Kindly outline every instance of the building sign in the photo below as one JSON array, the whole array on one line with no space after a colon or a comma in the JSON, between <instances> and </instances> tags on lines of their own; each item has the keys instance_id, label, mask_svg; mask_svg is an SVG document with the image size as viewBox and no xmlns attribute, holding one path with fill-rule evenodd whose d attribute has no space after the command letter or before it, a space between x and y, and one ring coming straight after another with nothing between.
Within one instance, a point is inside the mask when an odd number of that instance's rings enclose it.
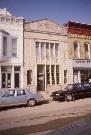
<instances>
[{"instance_id":1,"label":"building sign","mask_svg":"<svg viewBox=\"0 0 91 135\"><path fill-rule=\"evenodd\" d=\"M91 68L91 60L73 60L72 64L74 68L75 67L81 67L86 68L84 67L88 68Z\"/></svg>"}]
</instances>

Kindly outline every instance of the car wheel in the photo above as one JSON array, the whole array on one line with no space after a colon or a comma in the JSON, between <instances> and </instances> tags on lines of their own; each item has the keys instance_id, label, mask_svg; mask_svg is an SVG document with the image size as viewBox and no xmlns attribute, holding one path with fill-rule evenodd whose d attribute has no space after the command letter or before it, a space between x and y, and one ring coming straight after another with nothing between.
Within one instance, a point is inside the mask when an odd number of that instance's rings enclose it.
<instances>
[{"instance_id":1,"label":"car wheel","mask_svg":"<svg viewBox=\"0 0 91 135\"><path fill-rule=\"evenodd\" d=\"M74 99L73 95L68 93L68 94L65 95L65 99L67 102L71 101L75 100Z\"/></svg>"},{"instance_id":2,"label":"car wheel","mask_svg":"<svg viewBox=\"0 0 91 135\"><path fill-rule=\"evenodd\" d=\"M36 102L34 99L29 99L27 103L28 106L31 107L35 106Z\"/></svg>"}]
</instances>

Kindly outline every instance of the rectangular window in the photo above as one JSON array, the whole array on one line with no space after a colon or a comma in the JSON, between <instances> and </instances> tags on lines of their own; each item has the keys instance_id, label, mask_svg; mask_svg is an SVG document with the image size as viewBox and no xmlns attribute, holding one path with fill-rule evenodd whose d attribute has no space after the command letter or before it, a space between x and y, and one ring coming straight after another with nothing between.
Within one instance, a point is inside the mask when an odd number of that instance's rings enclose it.
<instances>
[{"instance_id":1,"label":"rectangular window","mask_svg":"<svg viewBox=\"0 0 91 135\"><path fill-rule=\"evenodd\" d=\"M59 83L59 67L60 66L56 65L56 81L58 85Z\"/></svg>"},{"instance_id":2,"label":"rectangular window","mask_svg":"<svg viewBox=\"0 0 91 135\"><path fill-rule=\"evenodd\" d=\"M47 65L46 68L46 74L47 80L47 84L50 84L50 68L49 67L51 66Z\"/></svg>"},{"instance_id":3,"label":"rectangular window","mask_svg":"<svg viewBox=\"0 0 91 135\"><path fill-rule=\"evenodd\" d=\"M55 84L54 72L54 67L56 66L52 65L51 67L51 71L52 79L52 84Z\"/></svg>"},{"instance_id":4,"label":"rectangular window","mask_svg":"<svg viewBox=\"0 0 91 135\"><path fill-rule=\"evenodd\" d=\"M64 70L64 84L68 83L67 82L67 70Z\"/></svg>"},{"instance_id":5,"label":"rectangular window","mask_svg":"<svg viewBox=\"0 0 91 135\"><path fill-rule=\"evenodd\" d=\"M49 43L46 43L46 57L49 61Z\"/></svg>"},{"instance_id":6,"label":"rectangular window","mask_svg":"<svg viewBox=\"0 0 91 135\"><path fill-rule=\"evenodd\" d=\"M17 90L17 96L26 95L26 94L25 90Z\"/></svg>"},{"instance_id":7,"label":"rectangular window","mask_svg":"<svg viewBox=\"0 0 91 135\"><path fill-rule=\"evenodd\" d=\"M50 47L51 51L50 49L51 53L51 57L53 60L54 56L54 50L53 52L54 48L54 43L50 43Z\"/></svg>"},{"instance_id":8,"label":"rectangular window","mask_svg":"<svg viewBox=\"0 0 91 135\"><path fill-rule=\"evenodd\" d=\"M17 39L12 39L12 56L15 57L17 56Z\"/></svg>"},{"instance_id":9,"label":"rectangular window","mask_svg":"<svg viewBox=\"0 0 91 135\"><path fill-rule=\"evenodd\" d=\"M36 42L36 55L38 58L39 54L39 42Z\"/></svg>"},{"instance_id":10,"label":"rectangular window","mask_svg":"<svg viewBox=\"0 0 91 135\"><path fill-rule=\"evenodd\" d=\"M42 41L41 46L41 57L43 60L45 55L43 54L45 54L44 49L44 43Z\"/></svg>"},{"instance_id":11,"label":"rectangular window","mask_svg":"<svg viewBox=\"0 0 91 135\"><path fill-rule=\"evenodd\" d=\"M57 42L55 45L55 53L56 59L58 56L58 52L59 44Z\"/></svg>"},{"instance_id":12,"label":"rectangular window","mask_svg":"<svg viewBox=\"0 0 91 135\"><path fill-rule=\"evenodd\" d=\"M27 70L27 85L30 85L32 81L32 77L31 79L32 74L32 70Z\"/></svg>"},{"instance_id":13,"label":"rectangular window","mask_svg":"<svg viewBox=\"0 0 91 135\"><path fill-rule=\"evenodd\" d=\"M3 56L6 56L7 54L7 37L4 36L3 39Z\"/></svg>"}]
</instances>

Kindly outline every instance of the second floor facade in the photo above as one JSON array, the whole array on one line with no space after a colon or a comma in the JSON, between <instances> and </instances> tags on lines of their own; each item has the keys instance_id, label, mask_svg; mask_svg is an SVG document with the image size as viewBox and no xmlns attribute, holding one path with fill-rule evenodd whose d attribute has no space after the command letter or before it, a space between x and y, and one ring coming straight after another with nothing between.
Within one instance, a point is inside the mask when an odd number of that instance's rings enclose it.
<instances>
[{"instance_id":1,"label":"second floor facade","mask_svg":"<svg viewBox=\"0 0 91 135\"><path fill-rule=\"evenodd\" d=\"M14 64L15 63L21 64L22 62L23 64L23 19L22 17L18 17L11 15L12 14L8 12L7 9L0 9L0 62L4 62L8 61L6 62Z\"/></svg>"},{"instance_id":2,"label":"second floor facade","mask_svg":"<svg viewBox=\"0 0 91 135\"><path fill-rule=\"evenodd\" d=\"M91 59L91 25L77 23L75 22L68 22L67 26L68 32L68 55L70 59Z\"/></svg>"}]
</instances>

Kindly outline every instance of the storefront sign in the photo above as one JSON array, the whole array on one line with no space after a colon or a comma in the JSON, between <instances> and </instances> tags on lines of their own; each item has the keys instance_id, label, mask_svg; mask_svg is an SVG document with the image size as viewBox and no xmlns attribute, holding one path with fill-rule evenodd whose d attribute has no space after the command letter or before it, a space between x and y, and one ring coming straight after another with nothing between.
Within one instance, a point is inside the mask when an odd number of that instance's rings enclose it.
<instances>
[{"instance_id":1,"label":"storefront sign","mask_svg":"<svg viewBox=\"0 0 91 135\"><path fill-rule=\"evenodd\" d=\"M76 63L91 63L91 60L76 60Z\"/></svg>"},{"instance_id":2,"label":"storefront sign","mask_svg":"<svg viewBox=\"0 0 91 135\"><path fill-rule=\"evenodd\" d=\"M75 67L84 67L82 68L86 67L91 68L91 60L73 60L72 64L74 68Z\"/></svg>"}]
</instances>

